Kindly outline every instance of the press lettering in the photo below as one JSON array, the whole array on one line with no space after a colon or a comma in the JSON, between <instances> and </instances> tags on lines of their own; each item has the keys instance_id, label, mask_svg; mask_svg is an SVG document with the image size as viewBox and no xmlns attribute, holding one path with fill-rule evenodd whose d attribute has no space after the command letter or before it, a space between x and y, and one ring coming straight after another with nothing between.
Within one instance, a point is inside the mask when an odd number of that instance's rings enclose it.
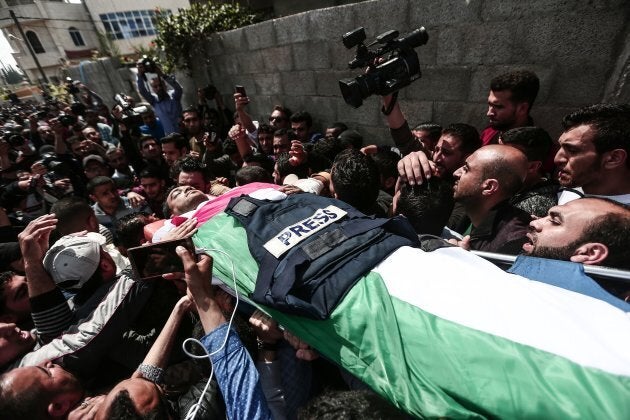
<instances>
[{"instance_id":1,"label":"press lettering","mask_svg":"<svg viewBox=\"0 0 630 420\"><path fill-rule=\"evenodd\" d=\"M331 205L325 208L316 210L309 216L286 227L271 238L263 247L276 258L278 258L300 243L328 226L345 217L348 214L343 210L335 206Z\"/></svg>"},{"instance_id":2,"label":"press lettering","mask_svg":"<svg viewBox=\"0 0 630 420\"><path fill-rule=\"evenodd\" d=\"M311 230L318 229L316 228L320 225L319 224L310 219L306 219L305 221L304 219L303 225Z\"/></svg>"},{"instance_id":3,"label":"press lettering","mask_svg":"<svg viewBox=\"0 0 630 420\"><path fill-rule=\"evenodd\" d=\"M301 237L303 233L304 234L308 233L308 231L301 226L300 225L296 225L291 227L288 229L296 235L296 236Z\"/></svg>"},{"instance_id":4,"label":"press lettering","mask_svg":"<svg viewBox=\"0 0 630 420\"><path fill-rule=\"evenodd\" d=\"M329 218L327 215L317 212L312 218L318 221L321 221L321 224L326 224L324 223L328 222Z\"/></svg>"},{"instance_id":5,"label":"press lettering","mask_svg":"<svg viewBox=\"0 0 630 420\"><path fill-rule=\"evenodd\" d=\"M289 232L285 232L276 238L280 241L285 245L289 246L289 238L291 237L291 233Z\"/></svg>"},{"instance_id":6,"label":"press lettering","mask_svg":"<svg viewBox=\"0 0 630 420\"><path fill-rule=\"evenodd\" d=\"M337 218L337 214L336 213L332 211L327 209L323 209L323 212L327 215L333 220Z\"/></svg>"}]
</instances>

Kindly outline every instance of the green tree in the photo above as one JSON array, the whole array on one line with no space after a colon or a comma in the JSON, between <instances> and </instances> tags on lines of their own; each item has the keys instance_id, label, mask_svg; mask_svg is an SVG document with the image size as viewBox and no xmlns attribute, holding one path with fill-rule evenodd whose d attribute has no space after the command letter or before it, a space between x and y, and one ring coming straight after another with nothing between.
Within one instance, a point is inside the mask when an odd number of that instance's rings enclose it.
<instances>
[{"instance_id":1,"label":"green tree","mask_svg":"<svg viewBox=\"0 0 630 420\"><path fill-rule=\"evenodd\" d=\"M161 53L162 64L166 71L171 71L175 68L191 71L193 57L198 56L200 43L209 41L212 34L252 24L261 20L260 16L246 8L237 4L215 4L208 2L203 4L193 3L189 9L180 9L177 14L173 15L157 11L156 16L158 33L155 42Z\"/></svg>"},{"instance_id":2,"label":"green tree","mask_svg":"<svg viewBox=\"0 0 630 420\"><path fill-rule=\"evenodd\" d=\"M24 79L24 75L12 66L10 65L1 69L1 77L5 80L7 84L16 84L21 83Z\"/></svg>"}]
</instances>

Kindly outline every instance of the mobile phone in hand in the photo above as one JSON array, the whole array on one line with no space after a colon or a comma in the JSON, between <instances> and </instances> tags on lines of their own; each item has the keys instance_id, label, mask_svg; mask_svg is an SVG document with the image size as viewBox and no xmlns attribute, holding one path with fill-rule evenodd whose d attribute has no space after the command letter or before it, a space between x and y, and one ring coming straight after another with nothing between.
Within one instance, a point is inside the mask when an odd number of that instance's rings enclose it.
<instances>
[{"instance_id":1,"label":"mobile phone in hand","mask_svg":"<svg viewBox=\"0 0 630 420\"><path fill-rule=\"evenodd\" d=\"M239 93L240 94L244 97L247 97L247 95L244 87L240 85L235 85L235 93Z\"/></svg>"},{"instance_id":2,"label":"mobile phone in hand","mask_svg":"<svg viewBox=\"0 0 630 420\"><path fill-rule=\"evenodd\" d=\"M127 250L128 254L136 279L143 280L148 280L161 278L163 274L175 272L184 272L183 262L178 255L175 250L177 246L182 246L195 255L195 248L191 238L186 238L160 242L149 245L131 248Z\"/></svg>"}]
</instances>

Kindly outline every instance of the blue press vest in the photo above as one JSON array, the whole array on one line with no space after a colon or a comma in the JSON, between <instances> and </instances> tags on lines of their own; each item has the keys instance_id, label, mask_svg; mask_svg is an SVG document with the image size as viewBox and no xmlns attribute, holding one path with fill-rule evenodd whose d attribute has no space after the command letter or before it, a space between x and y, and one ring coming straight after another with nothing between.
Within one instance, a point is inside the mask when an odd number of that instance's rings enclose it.
<instances>
[{"instance_id":1,"label":"blue press vest","mask_svg":"<svg viewBox=\"0 0 630 420\"><path fill-rule=\"evenodd\" d=\"M342 201L309 194L296 194L277 202L259 200L244 196L232 199L225 211L239 220L246 227L249 250L260 265L255 289L251 296L253 301L293 314L319 319L326 319L352 286L367 272L392 252L402 246L418 246L419 242L416 234L406 218L381 219L367 216Z\"/></svg>"}]
</instances>

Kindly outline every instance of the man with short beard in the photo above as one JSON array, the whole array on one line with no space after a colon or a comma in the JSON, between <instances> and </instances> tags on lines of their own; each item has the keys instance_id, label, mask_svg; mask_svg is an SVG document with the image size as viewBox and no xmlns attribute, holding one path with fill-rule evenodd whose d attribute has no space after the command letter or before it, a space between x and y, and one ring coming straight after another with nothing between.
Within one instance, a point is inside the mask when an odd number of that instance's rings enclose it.
<instances>
[{"instance_id":1,"label":"man with short beard","mask_svg":"<svg viewBox=\"0 0 630 420\"><path fill-rule=\"evenodd\" d=\"M536 74L530 71L515 71L502 74L492 79L488 99L488 108L487 115L489 125L481 132L482 145L497 144L500 133L515 128L534 125L530 112L539 90L540 83Z\"/></svg>"},{"instance_id":2,"label":"man with short beard","mask_svg":"<svg viewBox=\"0 0 630 420\"><path fill-rule=\"evenodd\" d=\"M558 181L562 187L581 188L586 196L593 196L607 198L625 204L630 204L630 105L599 104L585 107L566 116L563 120L564 131L559 139L560 148L555 157L554 162L558 169ZM567 201L566 194L559 198L559 204Z\"/></svg>"},{"instance_id":3,"label":"man with short beard","mask_svg":"<svg viewBox=\"0 0 630 420\"><path fill-rule=\"evenodd\" d=\"M601 265L630 270L630 209L623 205L608 199L596 198L582 198L563 205L552 207L546 217L533 220L529 225L528 242L523 245L524 253L531 256L577 262L587 265Z\"/></svg>"},{"instance_id":4,"label":"man with short beard","mask_svg":"<svg viewBox=\"0 0 630 420\"><path fill-rule=\"evenodd\" d=\"M531 219L529 214L509 204L509 199L521 189L527 173L527 158L523 153L514 147L502 145L489 145L479 149L467 158L465 164L455 172L454 199L463 206L471 224L469 231L471 236L465 236L459 245L467 249L510 254L518 254L526 240L527 227Z\"/></svg>"}]
</instances>

